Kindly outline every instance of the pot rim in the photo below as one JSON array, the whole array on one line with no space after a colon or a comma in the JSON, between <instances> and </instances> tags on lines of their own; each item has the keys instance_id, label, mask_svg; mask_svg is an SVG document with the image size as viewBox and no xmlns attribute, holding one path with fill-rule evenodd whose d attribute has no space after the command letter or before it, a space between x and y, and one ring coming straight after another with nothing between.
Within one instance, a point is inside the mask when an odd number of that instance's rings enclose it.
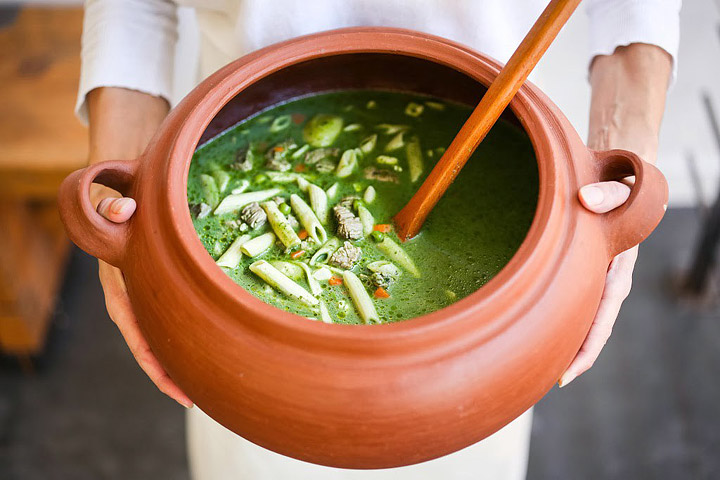
<instances>
[{"instance_id":1,"label":"pot rim","mask_svg":"<svg viewBox=\"0 0 720 480\"><path fill-rule=\"evenodd\" d=\"M249 86L276 72L293 65L329 56L368 53L382 53L413 57L447 66L487 86L499 71L501 64L465 46L443 38L412 30L384 27L351 27L303 36L263 48L229 64L202 82L197 88L209 83L211 88L190 110L177 133L167 158L167 193L170 206L168 213L175 236L180 246L179 252L202 272L205 288L217 290L241 311L245 311L256 320L238 319L266 331L279 327L306 340L313 338L331 346L347 345L347 341L358 343L405 340L432 333L437 336L443 330L449 334L451 326L471 317L476 319L486 334L495 335L511 324L513 319L507 318L502 326L496 323L497 310L491 317L487 306L503 293L504 287L520 277L546 233L552 211L560 203L554 191L558 188L556 159L549 152L552 143L559 135L539 119L553 120L553 111L536 105L537 93L529 82L522 86L509 105L531 141L537 161L539 189L536 210L530 227L520 246L507 264L487 283L466 297L442 309L417 317L397 322L375 325L327 324L284 311L257 298L237 284L217 266L202 244L193 226L187 202L187 181L190 163L203 133L211 121L228 102ZM572 163L567 161L567 168L573 170Z\"/></svg>"}]
</instances>

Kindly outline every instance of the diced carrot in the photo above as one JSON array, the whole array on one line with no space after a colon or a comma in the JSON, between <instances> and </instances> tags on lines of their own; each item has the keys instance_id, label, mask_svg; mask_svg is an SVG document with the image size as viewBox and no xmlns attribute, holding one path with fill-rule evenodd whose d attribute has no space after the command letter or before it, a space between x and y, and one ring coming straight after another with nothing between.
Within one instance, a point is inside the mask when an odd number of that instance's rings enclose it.
<instances>
[{"instance_id":1,"label":"diced carrot","mask_svg":"<svg viewBox=\"0 0 720 480\"><path fill-rule=\"evenodd\" d=\"M303 229L298 232L298 237L302 240L306 239L308 237L308 233L307 231Z\"/></svg>"},{"instance_id":2,"label":"diced carrot","mask_svg":"<svg viewBox=\"0 0 720 480\"><path fill-rule=\"evenodd\" d=\"M283 146L277 146L272 149L276 152L281 152L285 149L284 148Z\"/></svg>"},{"instance_id":3,"label":"diced carrot","mask_svg":"<svg viewBox=\"0 0 720 480\"><path fill-rule=\"evenodd\" d=\"M292 259L296 259L300 257L305 254L305 250L298 250L290 254L290 256Z\"/></svg>"},{"instance_id":4,"label":"diced carrot","mask_svg":"<svg viewBox=\"0 0 720 480\"><path fill-rule=\"evenodd\" d=\"M339 285L343 283L343 281L340 277L334 276L332 276L328 281L329 285L335 286Z\"/></svg>"},{"instance_id":5,"label":"diced carrot","mask_svg":"<svg viewBox=\"0 0 720 480\"><path fill-rule=\"evenodd\" d=\"M299 172L304 172L306 169L306 165L304 164L299 164L294 167L294 171Z\"/></svg>"},{"instance_id":6,"label":"diced carrot","mask_svg":"<svg viewBox=\"0 0 720 480\"><path fill-rule=\"evenodd\" d=\"M304 114L296 113L294 114L292 114L291 117L292 121L296 124L302 124L306 117Z\"/></svg>"},{"instance_id":7,"label":"diced carrot","mask_svg":"<svg viewBox=\"0 0 720 480\"><path fill-rule=\"evenodd\" d=\"M376 224L378 225L374 225L373 230L378 232L385 233L389 232L392 228L393 227L389 224Z\"/></svg>"},{"instance_id":8,"label":"diced carrot","mask_svg":"<svg viewBox=\"0 0 720 480\"><path fill-rule=\"evenodd\" d=\"M375 297L378 298L389 298L390 294L383 288L382 287L378 287L374 293Z\"/></svg>"}]
</instances>

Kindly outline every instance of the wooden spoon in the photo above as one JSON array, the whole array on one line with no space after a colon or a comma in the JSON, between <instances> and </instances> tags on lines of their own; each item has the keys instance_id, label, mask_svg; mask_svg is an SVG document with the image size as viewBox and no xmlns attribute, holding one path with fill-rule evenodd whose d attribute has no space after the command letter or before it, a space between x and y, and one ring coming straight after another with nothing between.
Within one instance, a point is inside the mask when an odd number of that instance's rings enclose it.
<instances>
[{"instance_id":1,"label":"wooden spoon","mask_svg":"<svg viewBox=\"0 0 720 480\"><path fill-rule=\"evenodd\" d=\"M545 9L494 81L446 151L421 186L408 203L394 218L397 233L400 239L404 241L417 235L428 215L440 199L480 143L495 123L580 2L580 0L552 0Z\"/></svg>"}]
</instances>

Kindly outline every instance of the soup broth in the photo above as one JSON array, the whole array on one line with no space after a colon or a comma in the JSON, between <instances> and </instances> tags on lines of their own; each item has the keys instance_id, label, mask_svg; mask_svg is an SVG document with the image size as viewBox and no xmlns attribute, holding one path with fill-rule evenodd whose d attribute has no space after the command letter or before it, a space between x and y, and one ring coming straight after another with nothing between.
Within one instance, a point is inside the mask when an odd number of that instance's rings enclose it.
<instances>
[{"instance_id":1,"label":"soup broth","mask_svg":"<svg viewBox=\"0 0 720 480\"><path fill-rule=\"evenodd\" d=\"M472 111L467 106L409 93L378 91L340 91L299 98L266 110L240 123L198 148L191 162L188 180L188 199L194 226L205 248L227 275L254 296L279 308L308 318L337 323L383 323L409 319L441 309L481 288L509 261L527 234L535 212L538 192L537 166L530 140L520 128L501 118L488 135L425 222L419 236L402 244L393 231L392 218L411 198Z\"/></svg>"}]
</instances>

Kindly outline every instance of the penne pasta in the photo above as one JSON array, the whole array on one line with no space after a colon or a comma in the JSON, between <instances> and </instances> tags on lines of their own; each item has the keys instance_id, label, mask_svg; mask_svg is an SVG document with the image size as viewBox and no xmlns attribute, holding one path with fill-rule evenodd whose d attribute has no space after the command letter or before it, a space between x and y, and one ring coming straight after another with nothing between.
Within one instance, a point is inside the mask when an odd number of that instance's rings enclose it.
<instances>
[{"instance_id":1,"label":"penne pasta","mask_svg":"<svg viewBox=\"0 0 720 480\"><path fill-rule=\"evenodd\" d=\"M309 306L314 306L319 304L319 300L266 261L264 260L258 260L250 265L249 269L268 284L280 292Z\"/></svg>"},{"instance_id":2,"label":"penne pasta","mask_svg":"<svg viewBox=\"0 0 720 480\"><path fill-rule=\"evenodd\" d=\"M317 280L313 275L313 273L309 267L305 263L301 262L294 262L294 264L304 271L311 293L316 296L320 295L322 292L322 288Z\"/></svg>"},{"instance_id":3,"label":"penne pasta","mask_svg":"<svg viewBox=\"0 0 720 480\"><path fill-rule=\"evenodd\" d=\"M267 201L260 204L260 205L266 213L269 222L274 232L286 248L290 248L295 246L300 245L301 241L287 219L279 209L277 205L274 201Z\"/></svg>"},{"instance_id":4,"label":"penne pasta","mask_svg":"<svg viewBox=\"0 0 720 480\"><path fill-rule=\"evenodd\" d=\"M411 182L416 182L423 173L424 168L422 152L418 137L413 137L406 147L406 155L408 163L410 178Z\"/></svg>"},{"instance_id":5,"label":"penne pasta","mask_svg":"<svg viewBox=\"0 0 720 480\"><path fill-rule=\"evenodd\" d=\"M263 201L276 195L282 191L279 189L275 188L266 190L256 191L237 194L232 194L225 197L215 209L214 214L219 215L233 212L239 210L246 205L250 203Z\"/></svg>"},{"instance_id":6,"label":"penne pasta","mask_svg":"<svg viewBox=\"0 0 720 480\"><path fill-rule=\"evenodd\" d=\"M323 224L327 224L329 212L328 203L328 195L323 189L313 184L309 184L307 190L309 196L310 204L318 219Z\"/></svg>"},{"instance_id":7,"label":"penne pasta","mask_svg":"<svg viewBox=\"0 0 720 480\"><path fill-rule=\"evenodd\" d=\"M373 231L374 224L375 220L371 212L367 208L362 205L358 205L357 209L358 211L358 216L363 226L363 235L366 236L370 235Z\"/></svg>"},{"instance_id":8,"label":"penne pasta","mask_svg":"<svg viewBox=\"0 0 720 480\"><path fill-rule=\"evenodd\" d=\"M353 172L357 165L358 149L349 149L344 152L336 168L335 173L337 177L343 178L347 177Z\"/></svg>"},{"instance_id":9,"label":"penne pasta","mask_svg":"<svg viewBox=\"0 0 720 480\"><path fill-rule=\"evenodd\" d=\"M273 245L276 239L275 235L271 231L244 242L241 246L241 252L251 258L253 258L263 253Z\"/></svg>"},{"instance_id":10,"label":"penne pasta","mask_svg":"<svg viewBox=\"0 0 720 480\"><path fill-rule=\"evenodd\" d=\"M325 243L321 248L317 250L310 260L309 264L314 266L318 263L326 263L330 257L340 246L340 241L336 238L332 238Z\"/></svg>"},{"instance_id":11,"label":"penne pasta","mask_svg":"<svg viewBox=\"0 0 720 480\"><path fill-rule=\"evenodd\" d=\"M251 239L251 235L239 235L216 262L216 265L227 268L236 268L238 265L242 257L241 246Z\"/></svg>"},{"instance_id":12,"label":"penne pasta","mask_svg":"<svg viewBox=\"0 0 720 480\"><path fill-rule=\"evenodd\" d=\"M418 279L421 275L420 272L411 257L396 243L386 236L385 236L381 242L377 244L377 248L394 261Z\"/></svg>"},{"instance_id":13,"label":"penne pasta","mask_svg":"<svg viewBox=\"0 0 720 480\"><path fill-rule=\"evenodd\" d=\"M292 194L290 198L290 203L293 210L304 228L312 239L319 244L324 244L327 240L327 234L324 228L318 218L310 207L302 198L295 194ZM318 190L322 192L322 188Z\"/></svg>"},{"instance_id":14,"label":"penne pasta","mask_svg":"<svg viewBox=\"0 0 720 480\"><path fill-rule=\"evenodd\" d=\"M365 323L380 323L380 319L373 302L360 279L352 271L343 271L343 281L360 316Z\"/></svg>"}]
</instances>

